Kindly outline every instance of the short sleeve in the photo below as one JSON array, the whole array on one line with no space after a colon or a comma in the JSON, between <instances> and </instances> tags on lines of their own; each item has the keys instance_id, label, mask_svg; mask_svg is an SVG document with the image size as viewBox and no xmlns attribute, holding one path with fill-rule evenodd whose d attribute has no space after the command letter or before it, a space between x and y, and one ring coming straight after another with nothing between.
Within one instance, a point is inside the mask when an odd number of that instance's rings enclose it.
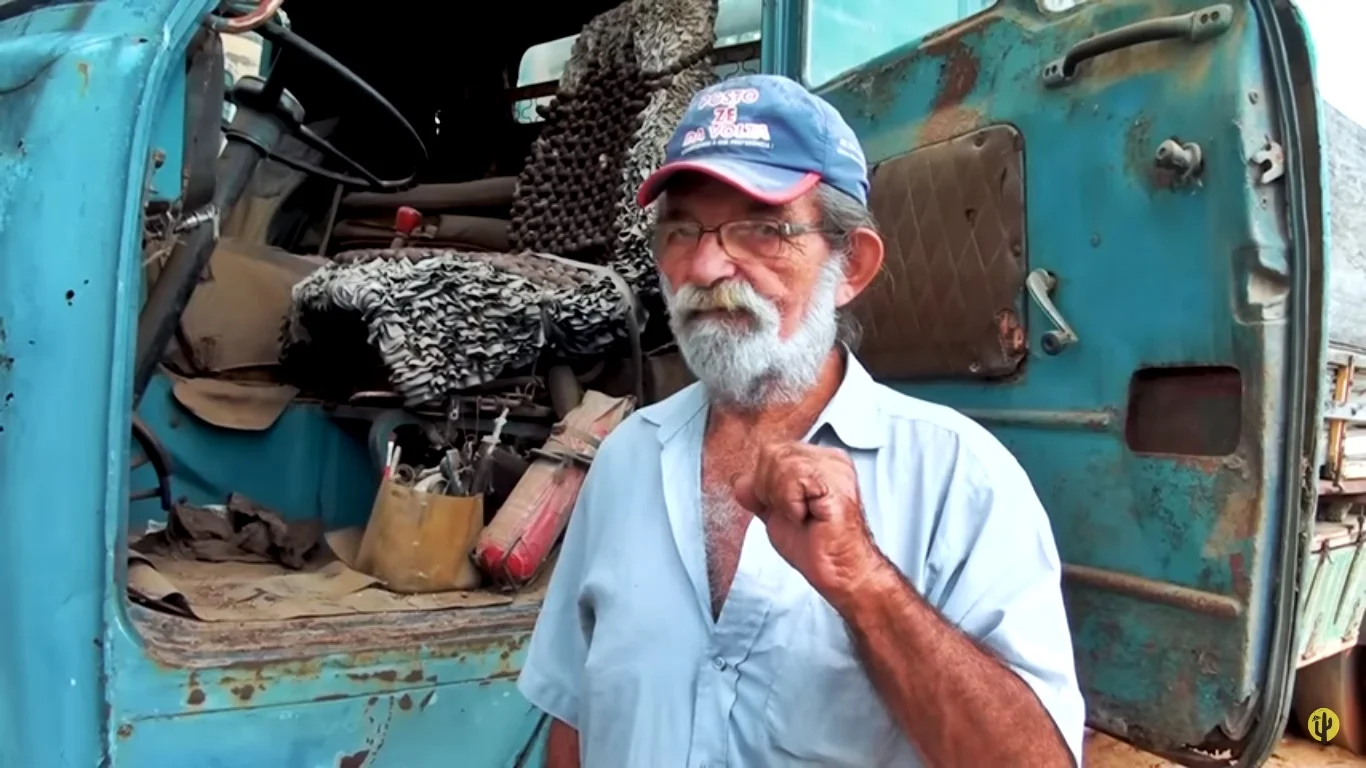
<instances>
[{"instance_id":1,"label":"short sleeve","mask_svg":"<svg viewBox=\"0 0 1366 768\"><path fill-rule=\"evenodd\" d=\"M529 643L527 657L517 683L521 694L541 710L575 728L579 727L581 687L592 621L580 607L581 588L586 567L589 518L588 509L592 506L596 472L590 467L574 506L544 600Z\"/></svg>"},{"instance_id":2,"label":"short sleeve","mask_svg":"<svg viewBox=\"0 0 1366 768\"><path fill-rule=\"evenodd\" d=\"M936 576L931 599L943 616L996 655L1027 683L1049 713L1080 766L1085 723L1085 705L1077 681L1071 634L1062 598L1060 561L1047 515L1024 471L1003 446L995 445L989 470L968 451L962 451L941 514L941 537L934 543L928 564Z\"/></svg>"}]
</instances>

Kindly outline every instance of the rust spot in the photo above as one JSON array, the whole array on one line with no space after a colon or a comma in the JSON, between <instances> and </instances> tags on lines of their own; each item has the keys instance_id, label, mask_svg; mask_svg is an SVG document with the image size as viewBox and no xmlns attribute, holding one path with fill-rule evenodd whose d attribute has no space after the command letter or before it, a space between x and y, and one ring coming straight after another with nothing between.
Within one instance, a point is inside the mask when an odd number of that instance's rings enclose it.
<instances>
[{"instance_id":1,"label":"rust spot","mask_svg":"<svg viewBox=\"0 0 1366 768\"><path fill-rule=\"evenodd\" d=\"M379 697L375 696L371 696L367 701L367 706L372 706L377 703Z\"/></svg>"},{"instance_id":2,"label":"rust spot","mask_svg":"<svg viewBox=\"0 0 1366 768\"><path fill-rule=\"evenodd\" d=\"M1245 600L1250 598L1251 584L1246 568L1243 555L1239 552L1229 555L1228 561L1233 588L1236 595Z\"/></svg>"},{"instance_id":3,"label":"rust spot","mask_svg":"<svg viewBox=\"0 0 1366 768\"><path fill-rule=\"evenodd\" d=\"M933 103L934 111L961 104L976 86L980 75L980 63L974 51L960 39L953 39L945 44L942 49L942 59L937 92Z\"/></svg>"},{"instance_id":4,"label":"rust spot","mask_svg":"<svg viewBox=\"0 0 1366 768\"><path fill-rule=\"evenodd\" d=\"M413 670L403 678L404 682L415 683L422 681L424 672L422 668L420 667Z\"/></svg>"},{"instance_id":5,"label":"rust spot","mask_svg":"<svg viewBox=\"0 0 1366 768\"><path fill-rule=\"evenodd\" d=\"M375 673L374 677L385 682L391 683L396 681L398 676L396 670L385 670Z\"/></svg>"},{"instance_id":6,"label":"rust spot","mask_svg":"<svg viewBox=\"0 0 1366 768\"><path fill-rule=\"evenodd\" d=\"M369 749L364 749L342 757L338 763L338 768L362 768L367 760L370 753Z\"/></svg>"},{"instance_id":7,"label":"rust spot","mask_svg":"<svg viewBox=\"0 0 1366 768\"><path fill-rule=\"evenodd\" d=\"M399 699L398 704L399 708L404 711L412 710L413 702L409 694L404 693Z\"/></svg>"},{"instance_id":8,"label":"rust spot","mask_svg":"<svg viewBox=\"0 0 1366 768\"><path fill-rule=\"evenodd\" d=\"M1211 507L1217 503L1219 513L1202 549L1202 556L1214 560L1227 557L1234 594L1242 598L1249 596L1251 588L1242 553L1256 536L1262 502L1256 482L1245 482L1227 473L1214 487L1215 499L1210 500Z\"/></svg>"},{"instance_id":9,"label":"rust spot","mask_svg":"<svg viewBox=\"0 0 1366 768\"><path fill-rule=\"evenodd\" d=\"M187 703L192 706L198 706L204 703L206 697L204 691L198 688L194 688L190 692L187 699Z\"/></svg>"},{"instance_id":10,"label":"rust spot","mask_svg":"<svg viewBox=\"0 0 1366 768\"><path fill-rule=\"evenodd\" d=\"M431 703L435 696L436 691L432 690L425 695L419 703L419 708L424 710Z\"/></svg>"},{"instance_id":11,"label":"rust spot","mask_svg":"<svg viewBox=\"0 0 1366 768\"><path fill-rule=\"evenodd\" d=\"M956 105L933 112L920 127L914 146L920 146L942 142L970 132L982 124L982 114L976 110Z\"/></svg>"},{"instance_id":12,"label":"rust spot","mask_svg":"<svg viewBox=\"0 0 1366 768\"><path fill-rule=\"evenodd\" d=\"M90 82L90 67L87 61L78 61L76 65L81 82L80 87L80 93L83 97L88 91Z\"/></svg>"},{"instance_id":13,"label":"rust spot","mask_svg":"<svg viewBox=\"0 0 1366 768\"><path fill-rule=\"evenodd\" d=\"M237 698L245 702L250 700L254 694L255 690L254 686L250 684L246 684L234 687L230 690Z\"/></svg>"},{"instance_id":14,"label":"rust spot","mask_svg":"<svg viewBox=\"0 0 1366 768\"><path fill-rule=\"evenodd\" d=\"M134 729L132 724L128 723L124 723L119 726L116 732L118 737L122 739L126 739L132 735Z\"/></svg>"},{"instance_id":15,"label":"rust spot","mask_svg":"<svg viewBox=\"0 0 1366 768\"><path fill-rule=\"evenodd\" d=\"M1003 354L1010 359L1026 353L1026 336L1015 311L1008 307L997 312L996 317L998 335Z\"/></svg>"}]
</instances>

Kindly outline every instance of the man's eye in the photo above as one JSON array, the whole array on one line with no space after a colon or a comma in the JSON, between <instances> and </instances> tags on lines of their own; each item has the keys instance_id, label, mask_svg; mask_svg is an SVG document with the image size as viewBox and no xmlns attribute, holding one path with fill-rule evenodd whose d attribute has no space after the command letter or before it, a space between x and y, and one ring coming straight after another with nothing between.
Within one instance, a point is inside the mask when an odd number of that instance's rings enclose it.
<instances>
[{"instance_id":1,"label":"man's eye","mask_svg":"<svg viewBox=\"0 0 1366 768\"><path fill-rule=\"evenodd\" d=\"M690 239L693 235L693 231L696 228L686 224L669 224L661 227L659 231L662 239L666 242L675 242Z\"/></svg>"},{"instance_id":2,"label":"man's eye","mask_svg":"<svg viewBox=\"0 0 1366 768\"><path fill-rule=\"evenodd\" d=\"M782 233L781 227L777 223L769 222L755 221L753 222L744 222L738 228L744 236L762 239L774 239L780 237Z\"/></svg>"}]
</instances>

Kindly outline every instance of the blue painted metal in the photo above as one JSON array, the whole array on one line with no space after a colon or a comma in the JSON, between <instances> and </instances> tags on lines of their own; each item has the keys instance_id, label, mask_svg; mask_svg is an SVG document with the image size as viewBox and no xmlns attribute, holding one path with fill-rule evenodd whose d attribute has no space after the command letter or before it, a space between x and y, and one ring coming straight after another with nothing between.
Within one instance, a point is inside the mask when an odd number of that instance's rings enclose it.
<instances>
[{"instance_id":1,"label":"blue painted metal","mask_svg":"<svg viewBox=\"0 0 1366 768\"><path fill-rule=\"evenodd\" d=\"M379 482L365 440L365 425L334 420L317 404L298 404L286 410L271 429L260 432L229 431L206 424L174 401L168 378L156 375L140 403L139 415L159 438L174 465L173 498L186 498L193 503L221 503L234 491L297 519L322 519L328 530L365 523ZM165 520L156 498L133 502L128 521L134 530L142 529L149 520ZM132 472L132 489L154 488L157 476L149 463Z\"/></svg>"},{"instance_id":2,"label":"blue painted metal","mask_svg":"<svg viewBox=\"0 0 1366 768\"><path fill-rule=\"evenodd\" d=\"M981 126L1008 122L1024 134L1028 267L1051 269L1062 282L1054 301L1083 341L1052 358L1039 353L1039 338L1053 326L1031 303L1026 320L1032 351L1022 376L1007 383L921 383L901 385L909 393L978 413L1023 462L1049 510L1067 571L1066 592L1092 724L1164 750L1203 743L1221 725L1241 740L1262 697L1280 684L1292 612L1279 613L1282 583L1295 580L1298 508L1285 503L1285 488L1297 488L1299 464L1283 454L1307 408L1286 385L1293 368L1321 369L1321 341L1307 321L1290 322L1286 307L1293 270L1318 266L1286 220L1279 186L1253 186L1248 163L1268 138L1283 135L1274 70L1267 65L1264 22L1246 1L1233 3L1236 19L1228 32L1197 46L1179 41L1136 46L1093 59L1073 83L1049 90L1041 81L1042 68L1079 40L1135 22L1204 8L1201 0L1115 0L1086 4L1063 15L1044 14L1032 0L1005 0L990 11L893 50L819 89L853 122L872 164ZM1218 458L1138 455L1126 446L1124 421L1132 374L1142 366L1235 366L1243 373L1243 436L1233 456ZM1171 136L1201 144L1206 164L1200 185L1186 188L1155 184L1152 169L1157 144ZM850 44L837 25L817 24L805 29L804 51ZM866 5L862 0L811 0L852 14ZM801 76L801 62L788 61L790 75ZM1274 712L1261 729L1279 727Z\"/></svg>"},{"instance_id":3,"label":"blue painted metal","mask_svg":"<svg viewBox=\"0 0 1366 768\"><path fill-rule=\"evenodd\" d=\"M1079 38L1145 18L1200 7L1194 0L1114 0L1058 17L1042 17L1027 0L1006 0L1003 5L930 41L899 47L825 89L857 127L874 162L984 123L1011 121L1026 136L1029 260L1060 275L1059 306L1085 340L1056 358L1030 357L1024 377L1007 385L921 384L907 390L978 413L1023 460L1052 514L1063 556L1070 564L1069 603L1093 719L1108 729L1162 747L1200 741L1253 693L1268 691L1278 619L1272 597L1293 522L1281 500L1295 481L1280 450L1295 448L1285 425L1302 404L1287 401L1281 378L1320 343L1316 330L1289 322L1268 303L1307 258L1280 217L1279 191L1247 187L1246 161L1265 136L1282 134L1258 23L1242 1L1233 30L1202 47L1161 46L1120 54L1067 88L1045 92L1037 81L1041 66ZM10 544L0 582L0 765L172 765L509 766L539 759L543 719L511 688L537 605L533 598L500 608L226 627L188 622L126 605L125 532L158 514L148 501L129 506L128 489L150 485L148 470L128 473L133 332L141 291L140 212L148 177L160 196L170 194L183 99L182 54L209 0L104 0L88 3L36 2L11 19L0 4L0 307L0 539ZM360 522L374 495L365 435L312 405L296 405L264 433L227 433L204 424L172 402L165 379L156 379L140 409L176 465L175 493L206 503L238 490L292 517L322 517L330 526ZM1139 364L1236 364L1244 373L1250 418L1237 454L1224 460L1139 457L1125 449L1122 433L1129 375ZM1203 143L1207 168L1201 187L1154 190L1145 173L1157 141L1172 134ZM764 68L797 74L802 66L801 2L764 3ZM1031 309L1027 318L1034 345L1047 323ZM157 147L167 154L161 170L150 162Z\"/></svg>"},{"instance_id":4,"label":"blue painted metal","mask_svg":"<svg viewBox=\"0 0 1366 768\"><path fill-rule=\"evenodd\" d=\"M183 109L182 55L208 0L111 0L95 3L25 3L25 14L8 19L0 6L0 253L0 426L0 534L12 544L0 580L0 765L47 766L277 765L416 766L435 764L510 766L526 751L542 719L511 687L535 613L534 602L487 611L303 621L219 633L126 605L123 556L128 526L151 514L141 507L130 521L128 492L149 480L129 481L130 371L134 326L141 288L141 206L154 150L175 136L178 123L158 109ZM239 489L293 517L318 516L340 523L359 521L373 496L363 428L357 434L310 406L294 407L268 432L246 435L217 432L174 405L159 379L141 409L177 465L176 492L203 502Z\"/></svg>"},{"instance_id":5,"label":"blue painted metal","mask_svg":"<svg viewBox=\"0 0 1366 768\"><path fill-rule=\"evenodd\" d=\"M328 766L358 768L374 766L481 765L511 765L523 751L538 718L517 692L514 681L504 679L485 686L477 683L414 687L407 690L316 702L306 706L264 706L208 712L193 717L148 719L120 728L112 751L113 765L213 768ZM470 739L462 743L439 731L442 723ZM168 761L167 745L176 745L173 762ZM488 758L491 754L501 757L496 763Z\"/></svg>"},{"instance_id":6,"label":"blue painted metal","mask_svg":"<svg viewBox=\"0 0 1366 768\"><path fill-rule=\"evenodd\" d=\"M170 68L177 63L204 4L128 0L102 3L10 3L5 6L37 8L14 18L0 6L0 249L0 304L10 365L2 395L7 401L0 443L0 536L12 546L6 556L0 600L0 764L98 766L105 755L106 679L118 663L108 652L112 613L121 602L114 557L126 501L130 345L137 302L141 204L155 113Z\"/></svg>"}]
</instances>

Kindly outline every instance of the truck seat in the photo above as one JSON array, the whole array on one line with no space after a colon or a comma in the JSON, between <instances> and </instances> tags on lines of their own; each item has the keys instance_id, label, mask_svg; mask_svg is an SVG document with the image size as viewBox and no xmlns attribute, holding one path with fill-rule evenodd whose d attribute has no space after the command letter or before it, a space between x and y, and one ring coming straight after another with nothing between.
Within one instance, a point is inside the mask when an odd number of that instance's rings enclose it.
<instances>
[{"instance_id":1,"label":"truck seat","mask_svg":"<svg viewBox=\"0 0 1366 768\"><path fill-rule=\"evenodd\" d=\"M634 204L635 189L662 162L667 140L694 93L716 79L709 59L716 13L716 0L628 0L588 22L576 41L542 129L513 188L504 249L415 247L359 249L342 253L296 285L284 340L283 357L290 371L336 387L359 354L379 354L393 388L409 407L444 404L457 391L484 385L547 354L560 358L600 357L619 341L635 340L633 356L639 358L640 299L659 295L648 242L652 215ZM507 193L507 179L489 179L465 184L424 186L401 194L450 235L464 225L466 240L477 228L462 214L440 214L472 200L487 202ZM397 197L355 194L346 201L353 211L381 203L392 209ZM483 233L501 245L495 226L484 226Z\"/></svg>"}]
</instances>

